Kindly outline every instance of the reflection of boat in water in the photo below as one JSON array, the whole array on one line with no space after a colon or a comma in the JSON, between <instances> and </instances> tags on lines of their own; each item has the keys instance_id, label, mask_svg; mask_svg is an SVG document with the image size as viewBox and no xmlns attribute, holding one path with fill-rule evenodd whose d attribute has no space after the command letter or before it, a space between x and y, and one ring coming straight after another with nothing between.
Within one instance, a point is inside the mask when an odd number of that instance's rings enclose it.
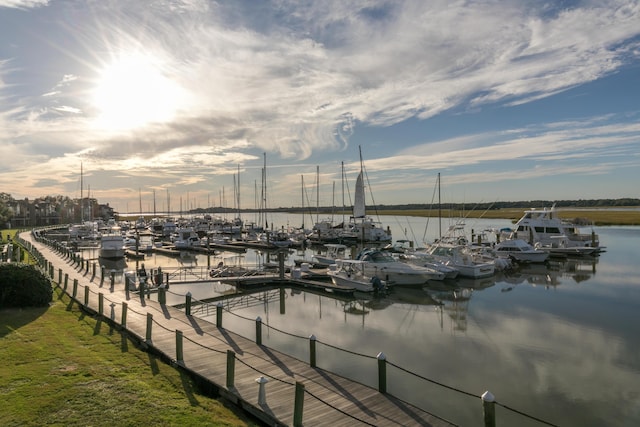
<instances>
[{"instance_id":1,"label":"reflection of boat in water","mask_svg":"<svg viewBox=\"0 0 640 427\"><path fill-rule=\"evenodd\" d=\"M436 306L441 305L441 302L433 297L426 287L392 287L386 298L393 303L406 304Z\"/></svg>"},{"instance_id":2,"label":"reflection of boat in water","mask_svg":"<svg viewBox=\"0 0 640 427\"><path fill-rule=\"evenodd\" d=\"M433 286L431 283L423 289L428 293L439 303L441 309L440 314L446 313L451 320L454 331L466 331L467 327L467 316L469 303L474 290L470 288L458 287ZM444 321L441 316L441 327L444 327Z\"/></svg>"},{"instance_id":3,"label":"reflection of boat in water","mask_svg":"<svg viewBox=\"0 0 640 427\"><path fill-rule=\"evenodd\" d=\"M563 279L568 278L572 279L576 283L580 283L591 278L596 272L597 257L593 258L582 258L553 259L544 264L522 264L504 274L504 278L499 281L513 285L528 284L536 286L555 287L563 284Z\"/></svg>"}]
</instances>

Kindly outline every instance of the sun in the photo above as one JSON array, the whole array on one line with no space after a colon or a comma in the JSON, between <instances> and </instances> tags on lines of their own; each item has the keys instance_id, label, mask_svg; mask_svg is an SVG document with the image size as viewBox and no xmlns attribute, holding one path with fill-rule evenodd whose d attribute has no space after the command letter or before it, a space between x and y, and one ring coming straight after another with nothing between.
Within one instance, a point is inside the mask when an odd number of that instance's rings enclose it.
<instances>
[{"instance_id":1,"label":"sun","mask_svg":"<svg viewBox=\"0 0 640 427\"><path fill-rule=\"evenodd\" d=\"M166 72L161 61L149 55L137 53L132 53L117 57L109 64L103 67L99 73L92 96L93 105L98 110L97 123L100 128L112 130L126 130L142 127L152 123L162 123L171 121L179 110L186 106L186 93L175 80L171 79Z\"/></svg>"}]
</instances>

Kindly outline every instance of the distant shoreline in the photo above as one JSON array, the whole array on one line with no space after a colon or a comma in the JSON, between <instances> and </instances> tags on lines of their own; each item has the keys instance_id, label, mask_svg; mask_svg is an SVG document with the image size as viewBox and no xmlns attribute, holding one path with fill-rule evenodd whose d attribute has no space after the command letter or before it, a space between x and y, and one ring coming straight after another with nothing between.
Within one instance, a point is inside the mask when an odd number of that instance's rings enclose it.
<instances>
[{"instance_id":1,"label":"distant shoreline","mask_svg":"<svg viewBox=\"0 0 640 427\"><path fill-rule=\"evenodd\" d=\"M561 208L556 210L560 218L573 221L580 224L587 225L607 226L618 225L640 225L640 211L636 208L625 209L618 207L605 208L599 207L597 208ZM526 208L503 208L499 209L482 211L467 211L452 209L443 209L440 211L443 218L474 218L497 219L508 219L514 222L521 218ZM438 217L439 213L437 209L409 209L407 210L380 210L377 214L384 215L397 215L427 217Z\"/></svg>"},{"instance_id":2,"label":"distant shoreline","mask_svg":"<svg viewBox=\"0 0 640 427\"><path fill-rule=\"evenodd\" d=\"M582 225L611 226L617 225L640 226L640 207L617 207L599 207L557 208L556 211L560 218L572 221ZM485 210L436 209L375 209L368 206L367 211L369 216L386 215L425 217L438 217L439 213L444 218L474 218L497 219L506 219L516 222L529 207L515 208L504 208ZM138 214L131 213L118 215L118 220L135 220L142 216L150 220L154 215L148 213ZM266 212L272 213L285 212L303 214L299 209L270 209ZM335 216L350 215L350 211L337 210L331 213ZM209 212L215 215L234 215L238 212ZM203 215L203 212L185 212L184 215ZM250 214L256 211L243 210L241 214ZM320 214L325 215L329 212L323 207ZM180 216L173 212L172 216ZM164 213L156 216L166 216Z\"/></svg>"}]
</instances>

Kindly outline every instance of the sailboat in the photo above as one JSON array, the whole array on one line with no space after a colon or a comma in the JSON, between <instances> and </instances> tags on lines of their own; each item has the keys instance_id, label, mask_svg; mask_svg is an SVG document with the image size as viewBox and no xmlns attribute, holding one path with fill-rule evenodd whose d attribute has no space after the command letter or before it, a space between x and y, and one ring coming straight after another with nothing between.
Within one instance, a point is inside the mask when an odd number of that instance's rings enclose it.
<instances>
[{"instance_id":1,"label":"sailboat","mask_svg":"<svg viewBox=\"0 0 640 427\"><path fill-rule=\"evenodd\" d=\"M364 171L361 150L360 152L360 171L357 177L356 182L355 195L353 209L353 213L349 223L345 227L341 237L345 240L353 240L365 243L370 243L375 242L384 243L393 241L390 229L385 230L381 227L379 222L375 221L371 218L366 216L366 207L364 183Z\"/></svg>"}]
</instances>

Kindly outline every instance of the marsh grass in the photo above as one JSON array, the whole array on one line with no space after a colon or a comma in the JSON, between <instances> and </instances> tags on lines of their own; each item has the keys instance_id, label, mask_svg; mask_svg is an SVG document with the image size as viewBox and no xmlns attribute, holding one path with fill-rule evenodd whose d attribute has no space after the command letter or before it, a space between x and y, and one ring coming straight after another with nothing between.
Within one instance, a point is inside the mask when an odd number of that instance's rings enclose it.
<instances>
[{"instance_id":1,"label":"marsh grass","mask_svg":"<svg viewBox=\"0 0 640 427\"><path fill-rule=\"evenodd\" d=\"M145 425L162 426L237 426L258 425L231 406L225 406L224 402L203 395L188 375L166 364L149 353L139 350L127 336L98 319L89 316L57 289L54 295L54 301L49 308L0 309L0 412L3 426L33 426L48 425L81 426Z\"/></svg>"}]
</instances>

